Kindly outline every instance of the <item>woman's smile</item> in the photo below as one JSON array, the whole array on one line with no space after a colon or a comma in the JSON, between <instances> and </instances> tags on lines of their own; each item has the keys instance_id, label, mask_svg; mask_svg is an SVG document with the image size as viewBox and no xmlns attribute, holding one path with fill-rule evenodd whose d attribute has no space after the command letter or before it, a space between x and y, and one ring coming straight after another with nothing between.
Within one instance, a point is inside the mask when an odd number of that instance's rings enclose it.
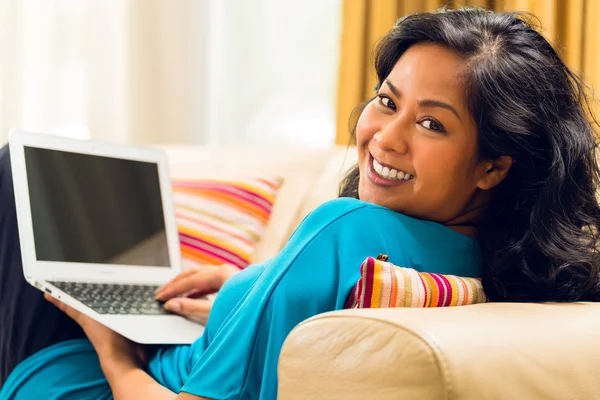
<instances>
[{"instance_id":1,"label":"woman's smile","mask_svg":"<svg viewBox=\"0 0 600 400\"><path fill-rule=\"evenodd\" d=\"M414 176L410 174L392 167L388 165L381 163L370 154L369 153L368 166L368 173L367 175L370 182L378 186L389 187L401 186L408 183L414 179Z\"/></svg>"}]
</instances>

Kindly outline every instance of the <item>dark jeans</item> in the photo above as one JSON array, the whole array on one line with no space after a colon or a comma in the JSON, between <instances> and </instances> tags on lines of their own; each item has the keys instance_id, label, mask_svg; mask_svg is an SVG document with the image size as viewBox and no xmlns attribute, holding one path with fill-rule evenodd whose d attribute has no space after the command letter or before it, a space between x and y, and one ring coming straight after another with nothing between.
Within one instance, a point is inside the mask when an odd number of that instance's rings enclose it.
<instances>
[{"instance_id":1,"label":"dark jeans","mask_svg":"<svg viewBox=\"0 0 600 400\"><path fill-rule=\"evenodd\" d=\"M34 288L25 281L23 274L18 232L9 150L6 146L0 149L0 388L4 383L8 376L18 363L39 350L65 340L85 337L81 328L68 317L44 299L42 292Z\"/></svg>"}]
</instances>

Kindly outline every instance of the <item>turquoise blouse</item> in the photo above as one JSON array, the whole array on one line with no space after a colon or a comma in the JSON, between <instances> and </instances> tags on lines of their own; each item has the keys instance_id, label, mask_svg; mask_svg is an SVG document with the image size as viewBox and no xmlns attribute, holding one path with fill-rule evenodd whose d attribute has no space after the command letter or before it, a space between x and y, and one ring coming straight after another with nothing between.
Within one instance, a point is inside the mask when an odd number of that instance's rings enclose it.
<instances>
[{"instance_id":1,"label":"turquoise blouse","mask_svg":"<svg viewBox=\"0 0 600 400\"><path fill-rule=\"evenodd\" d=\"M148 373L162 385L177 393L181 391L214 399L275 399L277 392L277 362L285 337L300 322L319 313L342 309L351 290L359 278L359 267L366 257L387 254L395 265L436 273L473 277L481 276L479 250L474 240L433 222L415 219L382 207L352 199L342 198L326 203L307 216L278 255L265 263L251 266L230 279L219 292L203 335L190 345L162 347L149 362ZM57 344L33 355L18 365L0 392L0 399L111 399L112 395L91 344L86 340L74 340Z\"/></svg>"}]
</instances>

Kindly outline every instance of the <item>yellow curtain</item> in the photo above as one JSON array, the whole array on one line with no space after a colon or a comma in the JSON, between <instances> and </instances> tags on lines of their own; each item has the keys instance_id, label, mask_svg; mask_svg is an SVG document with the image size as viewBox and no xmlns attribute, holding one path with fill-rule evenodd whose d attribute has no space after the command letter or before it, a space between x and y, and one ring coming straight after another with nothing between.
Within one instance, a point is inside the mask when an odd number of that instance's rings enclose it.
<instances>
[{"instance_id":1,"label":"yellow curtain","mask_svg":"<svg viewBox=\"0 0 600 400\"><path fill-rule=\"evenodd\" d=\"M373 96L376 82L372 54L374 44L391 28L396 20L405 14L435 10L443 6L450 8L469 6L477 6L500 11L526 11L535 15L541 24L545 36L556 48L573 71L579 74L591 88L600 88L600 24L597 24L596 16L600 14L600 0L418 0L343 0L342 36L337 101L337 124L336 143L344 145L350 143L349 119L353 109L361 102Z\"/></svg>"}]
</instances>

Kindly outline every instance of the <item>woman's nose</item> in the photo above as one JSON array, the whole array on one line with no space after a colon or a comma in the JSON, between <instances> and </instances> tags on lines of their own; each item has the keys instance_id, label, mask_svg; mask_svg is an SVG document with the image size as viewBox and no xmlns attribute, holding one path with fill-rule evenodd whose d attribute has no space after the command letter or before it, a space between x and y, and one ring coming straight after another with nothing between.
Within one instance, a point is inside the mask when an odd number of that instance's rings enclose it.
<instances>
[{"instance_id":1,"label":"woman's nose","mask_svg":"<svg viewBox=\"0 0 600 400\"><path fill-rule=\"evenodd\" d=\"M408 141L407 143L408 127L403 122L401 118L396 118L381 125L379 130L373 137L374 141L377 142L380 148L385 151L393 151L402 154L408 152Z\"/></svg>"}]
</instances>

